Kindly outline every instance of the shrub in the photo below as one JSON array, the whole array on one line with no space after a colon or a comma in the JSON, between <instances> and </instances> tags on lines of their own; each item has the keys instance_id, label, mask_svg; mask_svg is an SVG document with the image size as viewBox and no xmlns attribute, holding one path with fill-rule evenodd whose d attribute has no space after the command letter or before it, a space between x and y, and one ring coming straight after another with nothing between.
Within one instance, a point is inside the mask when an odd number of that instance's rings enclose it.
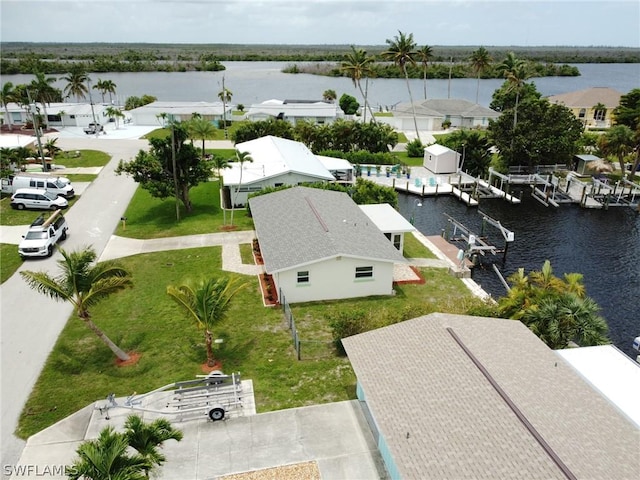
<instances>
[{"instance_id":1,"label":"shrub","mask_svg":"<svg viewBox=\"0 0 640 480\"><path fill-rule=\"evenodd\" d=\"M425 147L419 139L414 139L406 144L406 149L408 157L413 158L422 158L424 155L424 151Z\"/></svg>"}]
</instances>

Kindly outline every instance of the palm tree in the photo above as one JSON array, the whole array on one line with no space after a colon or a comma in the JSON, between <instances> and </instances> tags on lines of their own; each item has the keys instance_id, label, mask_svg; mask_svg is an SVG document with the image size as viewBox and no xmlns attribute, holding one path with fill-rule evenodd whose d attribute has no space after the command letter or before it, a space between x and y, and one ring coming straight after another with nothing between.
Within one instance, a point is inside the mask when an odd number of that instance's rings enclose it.
<instances>
[{"instance_id":1,"label":"palm tree","mask_svg":"<svg viewBox=\"0 0 640 480\"><path fill-rule=\"evenodd\" d=\"M149 479L149 472L154 465L160 466L166 461L166 457L159 451L165 441L173 439L177 441L181 441L183 437L182 432L174 428L168 420L164 418L159 418L150 423L145 423L138 415L131 415L127 417L124 426L125 429L124 436L129 446L136 450L140 456L146 460L150 466L145 469L145 475Z\"/></svg>"},{"instance_id":2,"label":"palm tree","mask_svg":"<svg viewBox=\"0 0 640 480\"><path fill-rule=\"evenodd\" d=\"M425 101L427 98L427 75L428 63L432 60L433 56L433 51L432 47L426 45L416 50L416 58L419 60L423 67L424 96Z\"/></svg>"},{"instance_id":3,"label":"palm tree","mask_svg":"<svg viewBox=\"0 0 640 480\"><path fill-rule=\"evenodd\" d=\"M200 117L193 117L187 124L187 128L191 136L202 140L202 158L205 159L205 140L214 137L216 130L214 126L210 121Z\"/></svg>"},{"instance_id":4,"label":"palm tree","mask_svg":"<svg viewBox=\"0 0 640 480\"><path fill-rule=\"evenodd\" d=\"M220 155L214 154L212 157L212 165L216 170L217 176L219 179L220 175L220 171L223 169L232 167L231 166L229 160Z\"/></svg>"},{"instance_id":5,"label":"palm tree","mask_svg":"<svg viewBox=\"0 0 640 480\"><path fill-rule=\"evenodd\" d=\"M129 456L127 452L129 445L125 436L114 431L113 427L109 426L103 429L97 439L83 442L76 451L79 457L70 467L67 474L69 479L74 480L144 480L148 477L145 474L153 465L140 454Z\"/></svg>"},{"instance_id":6,"label":"palm tree","mask_svg":"<svg viewBox=\"0 0 640 480\"><path fill-rule=\"evenodd\" d=\"M490 66L492 59L488 51L482 46L475 50L472 54L470 58L472 70L477 74L477 81L476 104L478 104L479 98L479 94L480 82L481 74Z\"/></svg>"},{"instance_id":7,"label":"palm tree","mask_svg":"<svg viewBox=\"0 0 640 480\"><path fill-rule=\"evenodd\" d=\"M231 224L233 227L233 220L235 208L238 198L240 189L242 184L243 165L246 161L252 163L253 159L249 153L250 152L241 152L236 149L236 159L240 165L240 172L239 179L235 194L231 211Z\"/></svg>"},{"instance_id":8,"label":"palm tree","mask_svg":"<svg viewBox=\"0 0 640 480\"><path fill-rule=\"evenodd\" d=\"M61 272L56 278L45 272L21 271L21 275L32 289L49 296L55 300L68 302L73 305L79 318L105 343L120 360L127 361L131 358L105 335L92 321L88 309L115 292L120 291L132 285L130 273L113 261L103 262L95 264L96 254L92 248L87 247L80 250L70 252L60 249L63 258L57 262Z\"/></svg>"},{"instance_id":9,"label":"palm tree","mask_svg":"<svg viewBox=\"0 0 640 480\"><path fill-rule=\"evenodd\" d=\"M125 117L124 113L118 108L117 107L109 106L104 111L105 115L109 118L114 118L116 123L116 129L120 128L119 127L119 119Z\"/></svg>"},{"instance_id":10,"label":"palm tree","mask_svg":"<svg viewBox=\"0 0 640 480\"><path fill-rule=\"evenodd\" d=\"M80 102L80 99L85 99L89 91L86 85L88 78L87 74L83 71L75 69L62 78L68 83L63 90L67 97L75 96L78 103Z\"/></svg>"},{"instance_id":11,"label":"palm tree","mask_svg":"<svg viewBox=\"0 0 640 480\"><path fill-rule=\"evenodd\" d=\"M504 77L510 83L510 88L516 92L516 97L514 111L514 121L513 126L514 132L517 124L517 112L520 93L529 76L529 71L528 66L525 61L517 58L513 52L510 52L500 65L497 66L498 71L502 72Z\"/></svg>"},{"instance_id":12,"label":"palm tree","mask_svg":"<svg viewBox=\"0 0 640 480\"><path fill-rule=\"evenodd\" d=\"M116 84L111 80L104 80L98 79L97 83L92 88L97 90L101 93L102 99L102 103L105 103L104 97L106 93L109 93L110 99L110 103L112 103L112 99L111 94L115 94L115 90Z\"/></svg>"},{"instance_id":13,"label":"palm tree","mask_svg":"<svg viewBox=\"0 0 640 480\"><path fill-rule=\"evenodd\" d=\"M323 100L332 103L334 103L337 98L337 95L335 91L336 90L330 89L323 91Z\"/></svg>"},{"instance_id":14,"label":"palm tree","mask_svg":"<svg viewBox=\"0 0 640 480\"><path fill-rule=\"evenodd\" d=\"M213 327L227 316L233 297L248 284L239 284L239 280L222 277L217 279L213 278L200 280L194 283L188 283L178 286L167 286L167 293L182 307L199 328L204 330L205 342L207 353L207 365L211 367L217 366L213 353L213 336L212 331Z\"/></svg>"},{"instance_id":15,"label":"palm tree","mask_svg":"<svg viewBox=\"0 0 640 480\"><path fill-rule=\"evenodd\" d=\"M598 147L605 156L609 155L618 158L621 173L624 177L625 171L625 157L633 152L635 145L633 131L626 125L615 125L607 130L598 140ZM632 178L633 171L629 174L629 178Z\"/></svg>"},{"instance_id":16,"label":"palm tree","mask_svg":"<svg viewBox=\"0 0 640 480\"><path fill-rule=\"evenodd\" d=\"M44 149L48 157L54 158L56 153L60 152L61 148L56 145L57 139L59 138L55 137L57 138L51 138L47 139L47 141L44 146Z\"/></svg>"},{"instance_id":17,"label":"palm tree","mask_svg":"<svg viewBox=\"0 0 640 480\"><path fill-rule=\"evenodd\" d=\"M223 88L218 94L218 96L223 103L223 124L224 134L225 140L227 137L227 108L226 110L227 103L231 102L232 97L233 93L228 89L224 85L224 79L223 81Z\"/></svg>"},{"instance_id":18,"label":"palm tree","mask_svg":"<svg viewBox=\"0 0 640 480\"><path fill-rule=\"evenodd\" d=\"M8 110L8 104L15 101L14 86L12 82L5 82L2 86L0 93L0 104L4 107L5 113L5 121L7 121L10 130L12 130L12 119L10 114Z\"/></svg>"},{"instance_id":19,"label":"palm tree","mask_svg":"<svg viewBox=\"0 0 640 480\"><path fill-rule=\"evenodd\" d=\"M44 123L46 128L48 125L48 116L46 106L56 99L60 94L50 85L56 81L56 77L46 77L44 73L40 72L35 72L35 78L29 86L33 101L41 103L44 110Z\"/></svg>"},{"instance_id":20,"label":"palm tree","mask_svg":"<svg viewBox=\"0 0 640 480\"><path fill-rule=\"evenodd\" d=\"M366 112L369 108L369 111L372 119L375 123L375 118L368 103L366 92L362 91L361 80L363 78L368 78L373 72L371 65L375 60L373 56L367 56L366 50L360 49L356 49L352 44L351 48L351 52L346 55L340 67L340 71L348 75L352 80L354 86L358 88L364 100L364 114L363 121L366 122Z\"/></svg>"},{"instance_id":21,"label":"palm tree","mask_svg":"<svg viewBox=\"0 0 640 480\"><path fill-rule=\"evenodd\" d=\"M413 39L413 33L407 35L399 30L397 37L395 35L393 40L387 39L388 49L381 54L382 57L391 61L395 64L400 67L404 75L412 108L416 137L418 140L420 138L417 123L417 119L415 111L415 107L409 83L409 79L407 69L407 64L416 66L415 55L416 44Z\"/></svg>"}]
</instances>

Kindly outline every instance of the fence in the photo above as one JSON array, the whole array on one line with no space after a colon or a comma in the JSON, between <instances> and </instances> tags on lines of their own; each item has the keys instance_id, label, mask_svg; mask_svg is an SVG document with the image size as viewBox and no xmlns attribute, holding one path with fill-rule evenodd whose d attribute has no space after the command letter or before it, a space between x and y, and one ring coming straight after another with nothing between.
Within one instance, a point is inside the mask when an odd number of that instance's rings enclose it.
<instances>
[{"instance_id":1,"label":"fence","mask_svg":"<svg viewBox=\"0 0 640 480\"><path fill-rule=\"evenodd\" d=\"M293 314L282 289L279 289L279 298L285 320L291 333L293 344L298 360L307 360L327 358L334 356L334 345L330 342L307 340L301 340L298 332Z\"/></svg>"}]
</instances>

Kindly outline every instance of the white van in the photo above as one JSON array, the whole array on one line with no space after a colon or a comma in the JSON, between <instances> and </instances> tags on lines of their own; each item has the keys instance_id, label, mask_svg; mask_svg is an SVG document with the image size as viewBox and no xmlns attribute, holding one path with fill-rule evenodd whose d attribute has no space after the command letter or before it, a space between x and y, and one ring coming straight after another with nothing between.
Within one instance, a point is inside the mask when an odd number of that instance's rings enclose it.
<instances>
[{"instance_id":1,"label":"white van","mask_svg":"<svg viewBox=\"0 0 640 480\"><path fill-rule=\"evenodd\" d=\"M67 199L45 190L30 188L20 188L12 195L10 204L12 208L20 210L27 209L42 209L53 210L67 208L68 204Z\"/></svg>"},{"instance_id":2,"label":"white van","mask_svg":"<svg viewBox=\"0 0 640 480\"><path fill-rule=\"evenodd\" d=\"M76 195L73 187L67 178L50 176L45 174L16 174L11 175L7 178L2 180L2 191L6 193L15 193L18 189L25 188L33 188L46 190L53 194L67 198L72 198Z\"/></svg>"}]
</instances>

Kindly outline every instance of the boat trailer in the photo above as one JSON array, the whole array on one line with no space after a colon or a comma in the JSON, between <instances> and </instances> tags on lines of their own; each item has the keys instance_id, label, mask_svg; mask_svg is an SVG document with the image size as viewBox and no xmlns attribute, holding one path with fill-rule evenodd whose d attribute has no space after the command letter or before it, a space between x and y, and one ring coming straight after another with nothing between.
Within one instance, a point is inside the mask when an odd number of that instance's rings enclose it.
<instances>
[{"instance_id":1,"label":"boat trailer","mask_svg":"<svg viewBox=\"0 0 640 480\"><path fill-rule=\"evenodd\" d=\"M94 407L109 421L109 410L118 408L167 415L176 415L201 412L209 417L213 421L223 420L227 412L236 409L242 409L242 388L241 377L239 373L226 375L219 371L214 371L209 374L200 378L168 384L141 395L134 393L126 398L123 403L118 403L114 393L108 395L106 404ZM167 392L164 408L154 408L150 406L145 406L143 400L163 392Z\"/></svg>"}]
</instances>

